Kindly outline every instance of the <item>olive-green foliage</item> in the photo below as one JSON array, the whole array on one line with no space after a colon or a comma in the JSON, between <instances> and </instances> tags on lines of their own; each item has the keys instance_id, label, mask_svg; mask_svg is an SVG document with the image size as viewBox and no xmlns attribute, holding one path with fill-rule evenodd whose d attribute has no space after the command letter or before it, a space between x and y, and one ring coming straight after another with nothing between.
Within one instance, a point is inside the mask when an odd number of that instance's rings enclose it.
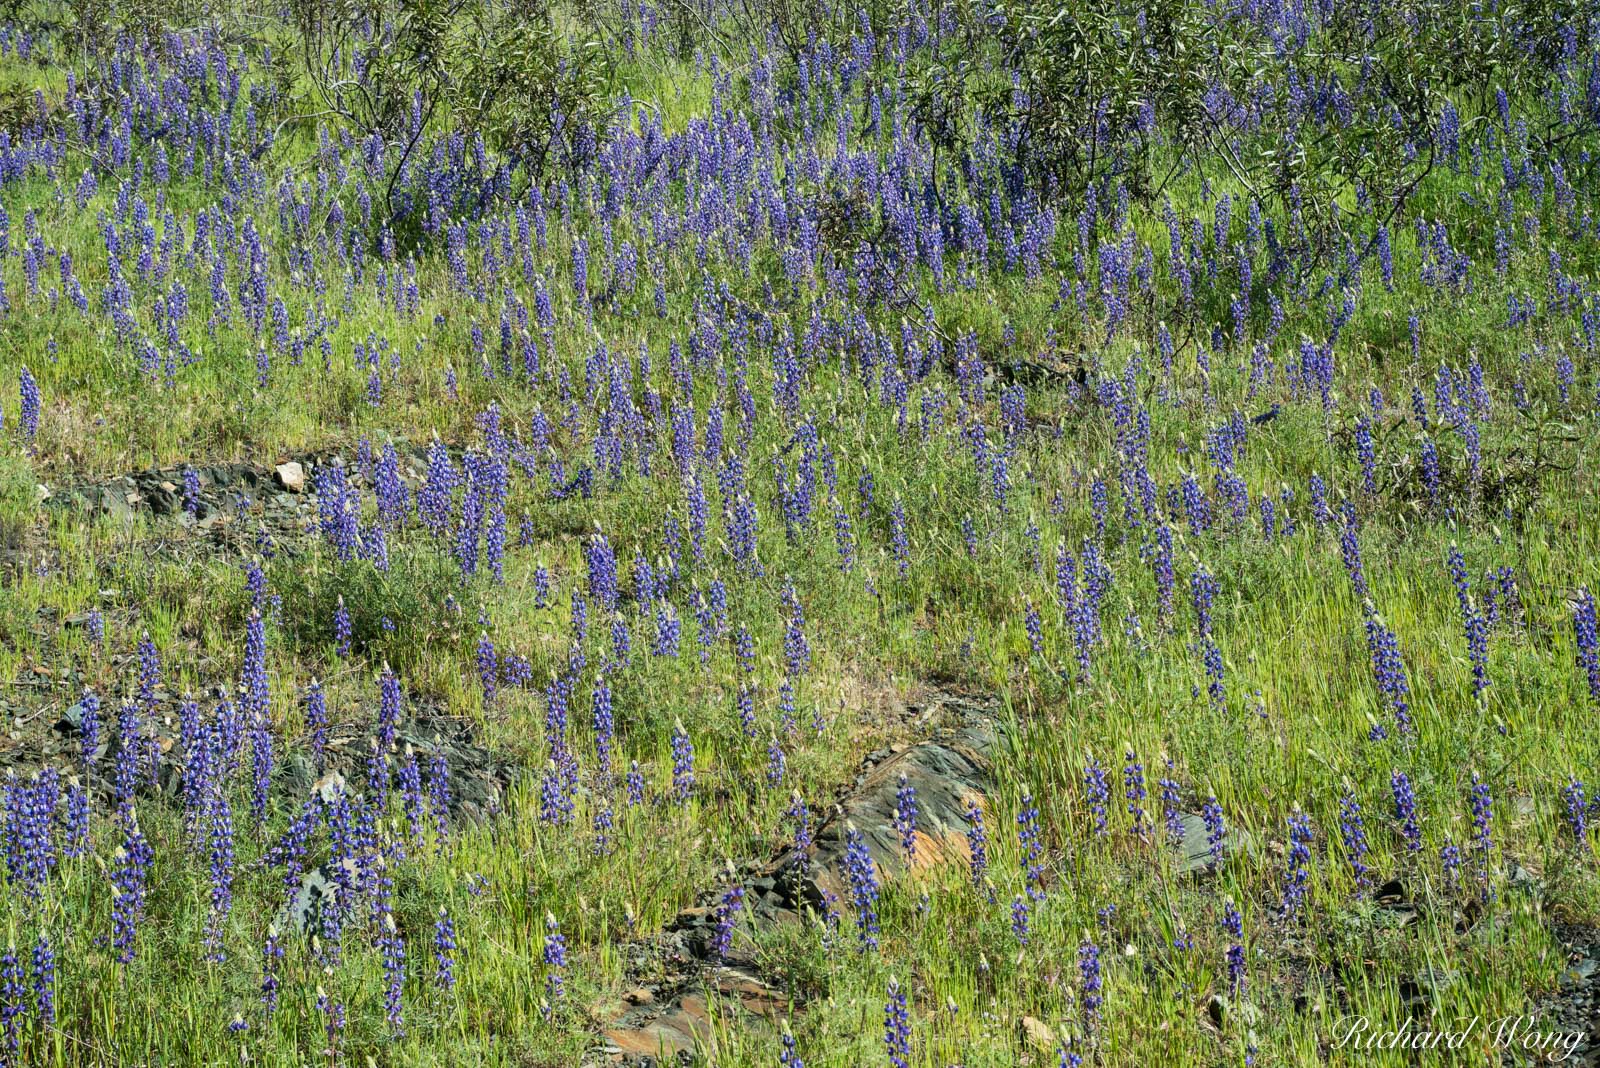
<instances>
[{"instance_id":1,"label":"olive-green foliage","mask_svg":"<svg viewBox=\"0 0 1600 1068\"><path fill-rule=\"evenodd\" d=\"M0 555L21 549L34 518L35 498L36 491L31 466L23 455L0 455Z\"/></svg>"},{"instance_id":2,"label":"olive-green foliage","mask_svg":"<svg viewBox=\"0 0 1600 1068\"><path fill-rule=\"evenodd\" d=\"M1484 7L1433 0L1417 5L1337 5L1311 46L1291 18L1255 20L1197 0L1022 0L1013 4L961 7L959 29L910 79L913 111L937 147L966 153L984 130L1016 130L1021 162L1063 191L1120 183L1131 197L1151 200L1170 193L1174 178L1191 169L1238 184L1258 200L1292 206L1305 228L1288 239L1310 243L1322 258L1342 239L1344 215L1358 199L1386 222L1396 218L1430 171L1442 163L1428 134L1447 98L1467 103L1466 123L1498 121L1497 93L1532 99L1547 93L1589 29L1552 3ZM1347 100L1358 84L1377 88L1376 103L1354 110Z\"/></svg>"},{"instance_id":3,"label":"olive-green foliage","mask_svg":"<svg viewBox=\"0 0 1600 1068\"><path fill-rule=\"evenodd\" d=\"M572 134L593 118L608 85L605 69L608 59L593 37L568 44L557 32L548 9L542 4L521 4L504 0L490 0L471 12L471 29L455 42L456 95L455 119L464 128L482 134L487 145L503 157L502 167L527 180L542 173L547 158L556 150L577 151Z\"/></svg>"},{"instance_id":4,"label":"olive-green foliage","mask_svg":"<svg viewBox=\"0 0 1600 1068\"><path fill-rule=\"evenodd\" d=\"M537 178L554 147L576 148L576 132L591 127L603 98L605 54L591 41L571 42L556 30L549 5L536 0L294 0L291 4L303 73L310 88L306 109L331 116L355 137L371 142L378 162L381 203L397 241L414 241L418 214L402 190L430 136L450 131L481 139L499 158L493 173L486 178L479 198L486 200Z\"/></svg>"}]
</instances>

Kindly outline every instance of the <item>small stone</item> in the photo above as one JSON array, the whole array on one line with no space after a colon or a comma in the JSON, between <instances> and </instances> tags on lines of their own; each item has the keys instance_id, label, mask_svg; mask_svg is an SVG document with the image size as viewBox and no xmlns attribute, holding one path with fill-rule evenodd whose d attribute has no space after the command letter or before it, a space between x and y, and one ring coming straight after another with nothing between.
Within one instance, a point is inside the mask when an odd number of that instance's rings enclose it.
<instances>
[{"instance_id":1,"label":"small stone","mask_svg":"<svg viewBox=\"0 0 1600 1068\"><path fill-rule=\"evenodd\" d=\"M334 804L346 790L346 783L344 778L338 771L331 771L311 785L311 793L326 804Z\"/></svg>"},{"instance_id":2,"label":"small stone","mask_svg":"<svg viewBox=\"0 0 1600 1068\"><path fill-rule=\"evenodd\" d=\"M1542 888L1541 880L1521 864L1516 864L1511 872L1508 882L1511 889L1524 893L1537 894Z\"/></svg>"},{"instance_id":3,"label":"small stone","mask_svg":"<svg viewBox=\"0 0 1600 1068\"><path fill-rule=\"evenodd\" d=\"M305 753L296 752L288 755L276 770L276 777L285 791L291 796L300 797L308 794L316 777L312 762Z\"/></svg>"},{"instance_id":4,"label":"small stone","mask_svg":"<svg viewBox=\"0 0 1600 1068\"><path fill-rule=\"evenodd\" d=\"M331 903L337 900L338 886L332 871L326 864L303 874L290 899L280 911L275 921L279 927L307 931L315 931L320 927L321 911L325 903Z\"/></svg>"},{"instance_id":5,"label":"small stone","mask_svg":"<svg viewBox=\"0 0 1600 1068\"><path fill-rule=\"evenodd\" d=\"M168 480L165 480L160 483L160 487L168 493L172 493L176 492L178 488L176 484Z\"/></svg>"},{"instance_id":6,"label":"small stone","mask_svg":"<svg viewBox=\"0 0 1600 1068\"><path fill-rule=\"evenodd\" d=\"M1040 1051L1053 1051L1058 1045L1056 1033L1049 1025L1038 1019L1031 1016L1023 1016L1019 1022L1018 1029L1019 1041Z\"/></svg>"},{"instance_id":7,"label":"small stone","mask_svg":"<svg viewBox=\"0 0 1600 1068\"><path fill-rule=\"evenodd\" d=\"M81 732L83 718L85 710L81 701L70 705L56 723L55 729L64 734Z\"/></svg>"},{"instance_id":8,"label":"small stone","mask_svg":"<svg viewBox=\"0 0 1600 1068\"><path fill-rule=\"evenodd\" d=\"M1202 815L1186 812L1178 814L1182 830L1183 861L1179 870L1184 874L1211 875L1213 871L1208 829ZM1224 866L1235 854L1252 855L1256 852L1255 842L1249 834L1242 829L1229 825L1222 845Z\"/></svg>"},{"instance_id":9,"label":"small stone","mask_svg":"<svg viewBox=\"0 0 1600 1068\"><path fill-rule=\"evenodd\" d=\"M637 1006L646 1005L654 1002L654 995L647 989L641 987L630 990L623 995L623 999L627 1004Z\"/></svg>"},{"instance_id":10,"label":"small stone","mask_svg":"<svg viewBox=\"0 0 1600 1068\"><path fill-rule=\"evenodd\" d=\"M285 463L277 465L274 471L274 477L280 486L292 493L303 493L305 488L305 476L303 467L299 462L290 461Z\"/></svg>"},{"instance_id":11,"label":"small stone","mask_svg":"<svg viewBox=\"0 0 1600 1068\"><path fill-rule=\"evenodd\" d=\"M1586 985L1600 967L1595 960L1586 958L1566 968L1560 978L1560 984L1563 989L1572 989Z\"/></svg>"}]
</instances>

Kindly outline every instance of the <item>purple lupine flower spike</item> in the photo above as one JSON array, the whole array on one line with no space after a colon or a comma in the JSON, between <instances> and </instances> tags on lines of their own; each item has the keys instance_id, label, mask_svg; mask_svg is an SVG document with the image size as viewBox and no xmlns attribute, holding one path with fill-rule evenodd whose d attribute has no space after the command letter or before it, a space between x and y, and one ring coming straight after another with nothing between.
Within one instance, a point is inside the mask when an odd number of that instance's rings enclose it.
<instances>
[{"instance_id":1,"label":"purple lupine flower spike","mask_svg":"<svg viewBox=\"0 0 1600 1068\"><path fill-rule=\"evenodd\" d=\"M546 912L546 935L544 940L543 961L546 967L546 994L540 1009L547 1018L559 1011L565 1000L565 971L567 964L567 950L566 939L554 914Z\"/></svg>"},{"instance_id":2,"label":"purple lupine flower spike","mask_svg":"<svg viewBox=\"0 0 1600 1068\"><path fill-rule=\"evenodd\" d=\"M1079 948L1079 963L1081 994L1080 1000L1084 1028L1092 1033L1098 1030L1104 1001L1102 971L1099 948L1092 940L1084 939Z\"/></svg>"},{"instance_id":3,"label":"purple lupine flower spike","mask_svg":"<svg viewBox=\"0 0 1600 1068\"><path fill-rule=\"evenodd\" d=\"M905 773L901 772L899 776L896 795L896 805L893 815L894 825L899 834L902 848L909 863L914 863L916 856L917 824L917 800L915 788L911 785Z\"/></svg>"},{"instance_id":4,"label":"purple lupine flower spike","mask_svg":"<svg viewBox=\"0 0 1600 1068\"><path fill-rule=\"evenodd\" d=\"M1472 847L1477 863L1477 871L1481 896L1486 902L1494 898L1492 883L1492 857L1494 846L1492 834L1493 810L1490 788L1474 770L1471 776L1471 803L1473 819Z\"/></svg>"},{"instance_id":5,"label":"purple lupine flower spike","mask_svg":"<svg viewBox=\"0 0 1600 1068\"><path fill-rule=\"evenodd\" d=\"M1600 623L1597 619L1596 599L1588 588L1580 588L1571 606L1576 650L1576 661L1585 678L1590 696L1600 702Z\"/></svg>"},{"instance_id":6,"label":"purple lupine flower spike","mask_svg":"<svg viewBox=\"0 0 1600 1068\"><path fill-rule=\"evenodd\" d=\"M260 986L260 997L265 1015L270 1018L277 1010L281 986L279 972L284 956L284 950L276 926L270 926L267 932L262 951L262 978Z\"/></svg>"},{"instance_id":7,"label":"purple lupine flower spike","mask_svg":"<svg viewBox=\"0 0 1600 1068\"><path fill-rule=\"evenodd\" d=\"M22 1018L26 1010L26 988L22 966L18 959L15 947L11 945L0 956L0 1039L3 1043L8 1063L16 1063L20 1053L20 1038Z\"/></svg>"},{"instance_id":8,"label":"purple lupine flower spike","mask_svg":"<svg viewBox=\"0 0 1600 1068\"><path fill-rule=\"evenodd\" d=\"M1147 796L1143 766L1131 748L1126 751L1123 773L1124 793L1127 804L1127 811L1133 823L1135 833L1142 839L1147 838L1147 817L1143 806Z\"/></svg>"},{"instance_id":9,"label":"purple lupine flower spike","mask_svg":"<svg viewBox=\"0 0 1600 1068\"><path fill-rule=\"evenodd\" d=\"M1092 818L1094 835L1104 837L1108 832L1108 819L1107 808L1110 796L1110 788L1105 771L1091 753L1084 774L1084 782L1088 807Z\"/></svg>"},{"instance_id":10,"label":"purple lupine flower spike","mask_svg":"<svg viewBox=\"0 0 1600 1068\"><path fill-rule=\"evenodd\" d=\"M1289 864L1284 876L1280 913L1284 919L1289 920L1298 916L1304 903L1308 886L1311 857L1309 846L1312 836L1312 829L1308 818L1298 811L1289 817Z\"/></svg>"},{"instance_id":11,"label":"purple lupine flower spike","mask_svg":"<svg viewBox=\"0 0 1600 1068\"><path fill-rule=\"evenodd\" d=\"M1029 923L1030 911L1027 899L1020 894L1015 896L1011 909L1012 930L1020 945L1027 946L1029 941Z\"/></svg>"},{"instance_id":12,"label":"purple lupine flower spike","mask_svg":"<svg viewBox=\"0 0 1600 1068\"><path fill-rule=\"evenodd\" d=\"M1569 828L1572 832L1575 843L1586 849L1592 848L1588 833L1589 825L1590 803L1586 796L1584 783L1574 776L1560 792Z\"/></svg>"},{"instance_id":13,"label":"purple lupine flower spike","mask_svg":"<svg viewBox=\"0 0 1600 1068\"><path fill-rule=\"evenodd\" d=\"M86 688L80 701L81 716L79 729L82 758L85 766L92 764L100 742L100 702L98 696L91 690Z\"/></svg>"},{"instance_id":14,"label":"purple lupine flower spike","mask_svg":"<svg viewBox=\"0 0 1600 1068\"><path fill-rule=\"evenodd\" d=\"M732 940L738 916L743 909L745 892L743 886L735 884L725 892L714 913L715 927L711 945L713 960L726 960L732 949Z\"/></svg>"},{"instance_id":15,"label":"purple lupine flower spike","mask_svg":"<svg viewBox=\"0 0 1600 1068\"><path fill-rule=\"evenodd\" d=\"M892 976L889 980L884 1015L884 1040L889 1062L895 1068L909 1068L911 1052L911 1028L906 996L896 979Z\"/></svg>"},{"instance_id":16,"label":"purple lupine flower spike","mask_svg":"<svg viewBox=\"0 0 1600 1068\"><path fill-rule=\"evenodd\" d=\"M405 1034L402 1000L405 970L405 950L403 938L397 928L392 912L385 910L382 914L381 927L378 938L385 978L385 988L384 1001L387 1019L394 1037L401 1037Z\"/></svg>"},{"instance_id":17,"label":"purple lupine flower spike","mask_svg":"<svg viewBox=\"0 0 1600 1068\"><path fill-rule=\"evenodd\" d=\"M862 833L852 825L846 825L844 864L852 905L856 912L859 949L863 952L877 949L879 944L879 924L877 910L879 887L876 868Z\"/></svg>"},{"instance_id":18,"label":"purple lupine flower spike","mask_svg":"<svg viewBox=\"0 0 1600 1068\"><path fill-rule=\"evenodd\" d=\"M694 747L681 721L675 723L671 741L673 764L673 788L674 796L680 804L687 803L692 793L695 781L694 762Z\"/></svg>"},{"instance_id":19,"label":"purple lupine flower spike","mask_svg":"<svg viewBox=\"0 0 1600 1068\"><path fill-rule=\"evenodd\" d=\"M434 982L442 990L449 991L454 989L456 979L454 971L455 955L457 944L455 927L445 908L441 906L435 925L435 936L434 943L436 962Z\"/></svg>"},{"instance_id":20,"label":"purple lupine flower spike","mask_svg":"<svg viewBox=\"0 0 1600 1068\"><path fill-rule=\"evenodd\" d=\"M54 951L47 936L41 932L32 950L31 965L32 990L34 998L34 1012L40 1023L48 1027L56 1022L56 961Z\"/></svg>"},{"instance_id":21,"label":"purple lupine flower spike","mask_svg":"<svg viewBox=\"0 0 1600 1068\"><path fill-rule=\"evenodd\" d=\"M1230 989L1235 997L1240 996L1245 988L1246 955L1243 943L1244 939L1244 931L1242 918L1233 902L1228 901L1222 924L1223 931L1229 936L1230 943L1226 952L1226 960Z\"/></svg>"},{"instance_id":22,"label":"purple lupine flower spike","mask_svg":"<svg viewBox=\"0 0 1600 1068\"><path fill-rule=\"evenodd\" d=\"M1353 795L1347 794L1340 800L1341 838L1358 889L1364 889L1371 884L1371 870L1367 863L1369 848L1360 804Z\"/></svg>"},{"instance_id":23,"label":"purple lupine flower spike","mask_svg":"<svg viewBox=\"0 0 1600 1068\"><path fill-rule=\"evenodd\" d=\"M987 881L988 858L988 838L981 809L975 800L970 802L966 815L969 826L966 834L969 856L969 871L972 883L976 887L982 888Z\"/></svg>"},{"instance_id":24,"label":"purple lupine flower spike","mask_svg":"<svg viewBox=\"0 0 1600 1068\"><path fill-rule=\"evenodd\" d=\"M1180 808L1182 793L1182 786L1174 777L1175 771L1173 759L1169 755L1165 760L1165 774L1158 782L1162 804L1162 812L1167 841L1175 849L1182 849L1184 837L1183 823Z\"/></svg>"},{"instance_id":25,"label":"purple lupine flower spike","mask_svg":"<svg viewBox=\"0 0 1600 1068\"><path fill-rule=\"evenodd\" d=\"M41 396L37 382L30 370L25 365L20 371L20 427L24 441L31 445L36 439L39 427L41 404Z\"/></svg>"},{"instance_id":26,"label":"purple lupine flower spike","mask_svg":"<svg viewBox=\"0 0 1600 1068\"><path fill-rule=\"evenodd\" d=\"M1045 895L1043 885L1044 868L1043 859L1043 847L1039 830L1039 813L1031 794L1024 792L1019 813L1016 820L1018 841L1023 853L1024 879L1028 895L1035 900L1042 900Z\"/></svg>"}]
</instances>

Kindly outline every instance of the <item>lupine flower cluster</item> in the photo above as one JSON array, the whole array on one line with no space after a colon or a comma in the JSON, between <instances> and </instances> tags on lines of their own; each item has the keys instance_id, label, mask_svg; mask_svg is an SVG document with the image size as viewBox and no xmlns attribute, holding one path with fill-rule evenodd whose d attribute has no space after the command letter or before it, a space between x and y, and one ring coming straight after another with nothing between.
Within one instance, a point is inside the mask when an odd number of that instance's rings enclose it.
<instances>
[{"instance_id":1,"label":"lupine flower cluster","mask_svg":"<svg viewBox=\"0 0 1600 1068\"><path fill-rule=\"evenodd\" d=\"M1289 817L1288 827L1289 835L1288 866L1284 876L1280 914L1286 921L1299 915L1304 905L1310 877L1311 855L1309 848L1313 833L1309 819L1302 812Z\"/></svg>"},{"instance_id":2,"label":"lupine flower cluster","mask_svg":"<svg viewBox=\"0 0 1600 1068\"><path fill-rule=\"evenodd\" d=\"M915 788L911 785L903 771L899 776L896 793L896 805L893 816L896 829L899 834L902 848L908 861L915 861L916 855L917 820L917 804Z\"/></svg>"},{"instance_id":3,"label":"lupine flower cluster","mask_svg":"<svg viewBox=\"0 0 1600 1068\"><path fill-rule=\"evenodd\" d=\"M1043 845L1040 837L1039 822L1039 813L1030 794L1025 794L1022 799L1020 812L1017 817L1017 838L1022 851L1025 883L1029 896L1037 900L1042 900L1044 896L1043 879Z\"/></svg>"},{"instance_id":4,"label":"lupine flower cluster","mask_svg":"<svg viewBox=\"0 0 1600 1068\"><path fill-rule=\"evenodd\" d=\"M895 1068L909 1068L911 1052L911 1026L908 1011L906 995L895 978L891 977L888 986L887 1000L884 1012L884 1040L889 1062Z\"/></svg>"},{"instance_id":5,"label":"lupine flower cluster","mask_svg":"<svg viewBox=\"0 0 1600 1068\"><path fill-rule=\"evenodd\" d=\"M545 995L543 1009L547 1016L559 1010L565 998L565 971L567 964L567 951L566 940L554 915L547 913L545 925L546 929L543 952L543 960L546 970Z\"/></svg>"},{"instance_id":6,"label":"lupine flower cluster","mask_svg":"<svg viewBox=\"0 0 1600 1068\"><path fill-rule=\"evenodd\" d=\"M628 69L661 60L693 86L686 117L620 90L601 107L552 110L552 150L535 164L403 93L384 107L403 132L357 128L338 112L377 91L398 25L367 19L328 57L336 106L286 125L282 45L169 26L97 41L91 62L54 26L0 24L0 68L40 91L15 93L0 151L0 309L16 352L0 417L26 499L41 484L72 519L62 474L128 431L142 453L210 439L215 427L145 428L136 411L224 413L266 451L289 444L263 408L364 437L310 463L307 494L241 491L221 525L212 456L181 459L160 502L111 498L102 511L180 506L195 547L240 552L234 521L262 529L233 601L204 586L205 620L157 595L165 572L103 590L76 640L52 641L47 597L11 668L64 648L69 670L19 671L18 692L71 678L63 747L0 786L5 875L21 949L0 954L0 1041L18 1059L29 966L39 1021L87 1018L56 1000L56 953L79 969L78 932L53 929L67 879L107 884L90 936L123 969L149 948L171 886L199 886L193 944L207 962L259 961L261 1004L217 1019L246 1048L300 980L294 936L259 920L295 912L308 879L324 880L306 950L336 993L353 958L370 955L389 1033L404 1035L442 869L454 875L461 811L511 817L532 865L582 858L578 900L646 833L720 842L734 800L763 832L783 815L800 881L838 826L806 806L825 735L859 737L833 673L883 638L920 670L943 656L1029 710L988 795L960 800L976 907L1034 957L1055 929L1046 858L1097 869L1135 855L1192 870L1197 893L1252 876L1251 828L1287 818L1277 918L1313 930L1312 876L1366 892L1395 866L1407 886L1472 878L1486 906L1520 842L1496 820L1489 780L1446 778L1429 762L1461 749L1457 696L1510 736L1528 733L1521 682L1556 659L1569 690L1600 702L1600 635L1580 536L1532 511L1584 493L1588 442L1545 435L1594 417L1600 294L1570 249L1596 235L1600 54L1583 18L1526 23L1516 4L1475 13L1473 27L1513 54L1520 88L1472 96L1444 84L1411 116L1382 66L1386 40L1426 45L1430 21L1388 0L1362 7L1360 61L1329 45L1347 13L1333 5L1236 5L1212 28L1259 61L1246 80L1208 69L1199 113L1228 127L1227 144L1195 148L1164 101L1088 101L1089 160L1048 168L1032 110L1059 102L1032 81L1014 11L911 3L893 25L851 8L750 38L728 4L693 11L701 48L685 56L676 11L627 0L605 11ZM944 794L901 775L887 827L843 831L842 887L862 951L894 946L896 869L934 863ZM479 777L451 778L456 743L418 736L457 702L456 674L468 680L475 716L527 736L530 789L485 804ZM1278 654L1320 657L1309 690L1370 686L1371 746L1352 746L1268 665L1261 631L1289 619ZM1595 814L1575 745L1528 790L1576 864L1588 864ZM1253 181L1254 158L1311 158L1377 121L1394 144L1360 179ZM1309 785L1334 867L1315 868L1312 817L1253 775L1180 773L1210 760L1299 760L1347 781ZM433 987L465 992L485 906L479 882L432 921ZM1103 732L1105 697L1168 702L1154 728L1174 754L1151 784L1133 741ZM552 910L543 929L544 1015L556 1021L594 926L574 920L572 953ZM976 45L1007 92L976 110L924 76ZM1232 902L1172 940L1221 935L1230 994L1246 995L1246 919ZM1078 946L1081 1028L1102 1034L1107 961L1087 935ZM81 566L54 531L17 587L26 600ZM912 1060L909 990L890 980L882 1034L891 1064ZM737 884L715 906L715 960L758 895ZM991 842L983 813L1027 781L1060 823L1022 791L1010 836ZM358 1005L317 989L330 1062ZM1039 744L1051 734L1125 754L1105 767ZM1151 32L1141 17L1115 29L1131 51ZM1492 312L1495 345L1457 336ZM1338 556L1344 572L1327 587L1308 565ZM1133 910L1099 912L1105 943ZM95 411L95 433L67 442L81 411ZM1455 645L1427 644L1444 609ZM1169 153L1177 181L1143 173ZM1435 572L1412 584L1412 554Z\"/></svg>"},{"instance_id":7,"label":"lupine flower cluster","mask_svg":"<svg viewBox=\"0 0 1600 1068\"><path fill-rule=\"evenodd\" d=\"M879 943L879 922L877 912L879 884L876 866L861 832L852 826L847 828L844 861L852 906L856 914L859 947L862 951L877 950Z\"/></svg>"}]
</instances>

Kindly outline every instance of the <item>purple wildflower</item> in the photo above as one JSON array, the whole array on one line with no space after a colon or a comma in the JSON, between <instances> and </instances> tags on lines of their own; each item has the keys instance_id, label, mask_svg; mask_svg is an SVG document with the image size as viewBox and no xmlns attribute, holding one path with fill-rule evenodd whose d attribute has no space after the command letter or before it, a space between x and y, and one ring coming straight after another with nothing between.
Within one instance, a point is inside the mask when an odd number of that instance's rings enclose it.
<instances>
[{"instance_id":1,"label":"purple wildflower","mask_svg":"<svg viewBox=\"0 0 1600 1068\"><path fill-rule=\"evenodd\" d=\"M1226 960L1230 987L1235 998L1243 993L1245 986L1246 957L1243 943L1244 935L1242 918L1233 902L1228 901L1221 927L1231 940L1226 953Z\"/></svg>"},{"instance_id":2,"label":"purple wildflower","mask_svg":"<svg viewBox=\"0 0 1600 1068\"><path fill-rule=\"evenodd\" d=\"M546 994L541 1008L544 1015L548 1017L557 1011L563 1003L565 995L565 969L567 965L567 949L565 936L561 932L559 924L553 913L546 913L546 935L544 940L543 961L546 967Z\"/></svg>"},{"instance_id":3,"label":"purple wildflower","mask_svg":"<svg viewBox=\"0 0 1600 1068\"><path fill-rule=\"evenodd\" d=\"M1018 841L1023 853L1024 879L1029 896L1035 900L1042 900L1044 896L1043 879L1044 872L1043 859L1043 847L1039 831L1039 813L1030 793L1024 793L1016 820Z\"/></svg>"},{"instance_id":4,"label":"purple wildflower","mask_svg":"<svg viewBox=\"0 0 1600 1068\"><path fill-rule=\"evenodd\" d=\"M893 815L894 825L900 836L902 849L905 853L908 863L914 862L916 854L917 820L917 801L915 788L911 785L905 773L901 772L899 776L896 797L896 805Z\"/></svg>"},{"instance_id":5,"label":"purple wildflower","mask_svg":"<svg viewBox=\"0 0 1600 1068\"><path fill-rule=\"evenodd\" d=\"M1479 778L1475 770L1472 774L1471 798L1473 819L1473 834L1472 839L1473 851L1477 861L1477 870L1481 894L1485 901L1492 900L1494 895L1491 886L1491 861L1494 845L1492 835L1493 808L1489 786Z\"/></svg>"},{"instance_id":6,"label":"purple wildflower","mask_svg":"<svg viewBox=\"0 0 1600 1068\"><path fill-rule=\"evenodd\" d=\"M876 908L879 892L876 869L863 835L852 825L847 824L844 863L851 903L856 912L859 947L861 951L876 950L879 944L879 926Z\"/></svg>"},{"instance_id":7,"label":"purple wildflower","mask_svg":"<svg viewBox=\"0 0 1600 1068\"><path fill-rule=\"evenodd\" d=\"M32 950L31 969L32 987L36 1015L41 1024L47 1027L53 1026L56 1019L55 993L56 989L56 957L47 936L41 932Z\"/></svg>"},{"instance_id":8,"label":"purple wildflower","mask_svg":"<svg viewBox=\"0 0 1600 1068\"><path fill-rule=\"evenodd\" d=\"M1103 1002L1103 981L1099 947L1093 942L1086 939L1079 946L1079 965L1083 1022L1085 1029L1091 1032L1098 1030Z\"/></svg>"},{"instance_id":9,"label":"purple wildflower","mask_svg":"<svg viewBox=\"0 0 1600 1068\"><path fill-rule=\"evenodd\" d=\"M454 956L457 947L455 927L445 908L441 906L435 925L434 947L436 962L434 981L439 988L446 991L453 990L455 985Z\"/></svg>"},{"instance_id":10,"label":"purple wildflower","mask_svg":"<svg viewBox=\"0 0 1600 1068\"><path fill-rule=\"evenodd\" d=\"M1366 862L1369 852L1369 847L1360 805L1353 795L1348 794L1340 799L1341 839L1358 888L1364 888L1371 884L1370 869Z\"/></svg>"},{"instance_id":11,"label":"purple wildflower","mask_svg":"<svg viewBox=\"0 0 1600 1068\"><path fill-rule=\"evenodd\" d=\"M1311 861L1309 846L1312 836L1312 829L1309 819L1298 811L1288 819L1289 837L1289 863L1284 875L1280 914L1286 920L1291 920L1298 916L1304 901L1309 880L1309 868Z\"/></svg>"},{"instance_id":12,"label":"purple wildflower","mask_svg":"<svg viewBox=\"0 0 1600 1068\"><path fill-rule=\"evenodd\" d=\"M673 761L673 790L676 798L680 804L687 803L692 793L695 781L694 762L694 747L685 728L680 721L675 723L671 739L671 745Z\"/></svg>"},{"instance_id":13,"label":"purple wildflower","mask_svg":"<svg viewBox=\"0 0 1600 1068\"><path fill-rule=\"evenodd\" d=\"M911 1028L906 997L896 978L890 977L888 985L888 990L884 1013L884 1040L889 1061L893 1068L909 1068L909 1059L911 1055Z\"/></svg>"},{"instance_id":14,"label":"purple wildflower","mask_svg":"<svg viewBox=\"0 0 1600 1068\"><path fill-rule=\"evenodd\" d=\"M966 814L969 825L966 835L969 854L969 868L973 886L982 888L987 876L988 862L988 840L982 812L976 801L971 801Z\"/></svg>"},{"instance_id":15,"label":"purple wildflower","mask_svg":"<svg viewBox=\"0 0 1600 1068\"><path fill-rule=\"evenodd\" d=\"M1093 822L1093 831L1096 836L1103 837L1108 834L1108 804L1110 796L1110 788L1104 768L1100 766L1091 753L1083 775L1088 806Z\"/></svg>"},{"instance_id":16,"label":"purple wildflower","mask_svg":"<svg viewBox=\"0 0 1600 1068\"><path fill-rule=\"evenodd\" d=\"M1577 664L1584 674L1591 697L1600 702L1600 626L1597 622L1596 600L1587 587L1578 589L1577 597L1572 603L1572 614Z\"/></svg>"},{"instance_id":17,"label":"purple wildflower","mask_svg":"<svg viewBox=\"0 0 1600 1068\"><path fill-rule=\"evenodd\" d=\"M34 377L29 369L25 365L20 371L20 424L24 441L31 444L36 438L39 426L41 402L40 390Z\"/></svg>"},{"instance_id":18,"label":"purple wildflower","mask_svg":"<svg viewBox=\"0 0 1600 1068\"><path fill-rule=\"evenodd\" d=\"M716 908L714 916L715 928L711 947L713 958L717 960L725 960L731 951L733 935L738 916L743 909L745 890L741 885L734 885L727 890Z\"/></svg>"},{"instance_id":19,"label":"purple wildflower","mask_svg":"<svg viewBox=\"0 0 1600 1068\"><path fill-rule=\"evenodd\" d=\"M263 945L262 960L262 978L260 986L260 995L265 1013L269 1017L273 1015L278 1007L281 984L278 971L284 957L284 948L279 940L276 926L269 928Z\"/></svg>"},{"instance_id":20,"label":"purple wildflower","mask_svg":"<svg viewBox=\"0 0 1600 1068\"><path fill-rule=\"evenodd\" d=\"M1019 944L1026 946L1029 940L1029 906L1026 899L1020 894L1015 897L1011 907L1012 929L1014 935L1018 940Z\"/></svg>"}]
</instances>

